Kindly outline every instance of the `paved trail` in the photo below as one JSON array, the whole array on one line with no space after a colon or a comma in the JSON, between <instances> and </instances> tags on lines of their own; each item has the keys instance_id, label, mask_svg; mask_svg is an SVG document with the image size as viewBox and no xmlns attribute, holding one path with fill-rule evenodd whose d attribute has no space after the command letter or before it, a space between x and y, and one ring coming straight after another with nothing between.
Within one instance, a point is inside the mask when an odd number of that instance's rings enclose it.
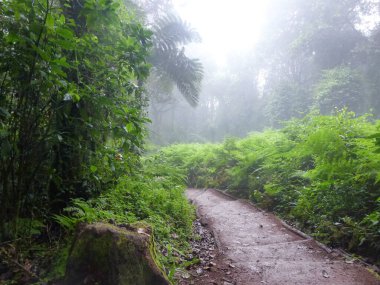
<instances>
[{"instance_id":1,"label":"paved trail","mask_svg":"<svg viewBox=\"0 0 380 285\"><path fill-rule=\"evenodd\" d=\"M187 196L197 207L200 216L214 232L226 259L230 260L239 270L240 274L234 277L235 284L244 285L255 284L286 285L321 285L325 284L334 285L379 285L380 281L376 278L366 269L359 264L351 263L335 253L327 253L312 240L304 238L284 227L279 220L270 214L263 212L243 201L230 198L214 190L203 190L187 189Z\"/></svg>"}]
</instances>

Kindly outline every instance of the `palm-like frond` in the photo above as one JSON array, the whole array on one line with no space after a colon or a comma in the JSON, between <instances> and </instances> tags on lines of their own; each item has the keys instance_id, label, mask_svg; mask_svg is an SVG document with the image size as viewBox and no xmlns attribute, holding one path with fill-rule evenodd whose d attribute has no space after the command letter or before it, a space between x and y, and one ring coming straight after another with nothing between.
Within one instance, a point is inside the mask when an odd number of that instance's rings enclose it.
<instances>
[{"instance_id":1,"label":"palm-like frond","mask_svg":"<svg viewBox=\"0 0 380 285\"><path fill-rule=\"evenodd\" d=\"M200 90L200 84L203 77L203 67L199 60L188 58L185 54L183 45L199 39L199 36L188 24L177 17L172 15L168 15L156 21L152 28L153 32L153 51L151 59L151 63L156 67L158 71L166 74L176 85L178 89L185 98L192 106L196 106L198 102Z\"/></svg>"},{"instance_id":2,"label":"palm-like frond","mask_svg":"<svg viewBox=\"0 0 380 285\"><path fill-rule=\"evenodd\" d=\"M166 74L176 85L179 91L183 94L185 98L192 106L196 106L198 102L200 90L200 84L203 77L203 70L202 65L198 59L191 59L186 56L183 49L181 50L159 51L155 59L154 65Z\"/></svg>"},{"instance_id":3,"label":"palm-like frond","mask_svg":"<svg viewBox=\"0 0 380 285\"><path fill-rule=\"evenodd\" d=\"M174 15L167 15L155 21L151 28L153 32L153 40L154 48L160 50L170 50L177 49L179 45L185 45L191 42L198 41L200 38L197 32L192 29L189 24L183 21L178 17Z\"/></svg>"}]
</instances>

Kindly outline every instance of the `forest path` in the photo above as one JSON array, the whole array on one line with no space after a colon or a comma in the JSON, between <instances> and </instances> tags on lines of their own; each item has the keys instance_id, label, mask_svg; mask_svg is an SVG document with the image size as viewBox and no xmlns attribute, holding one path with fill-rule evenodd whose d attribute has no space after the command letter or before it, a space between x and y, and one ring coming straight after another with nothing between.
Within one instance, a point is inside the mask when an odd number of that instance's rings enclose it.
<instances>
[{"instance_id":1,"label":"forest path","mask_svg":"<svg viewBox=\"0 0 380 285\"><path fill-rule=\"evenodd\" d=\"M380 281L361 265L346 260L334 252L328 253L324 250L313 240L305 238L290 230L282 224L280 220L273 215L262 211L244 201L230 198L215 190L209 190L188 189L186 192L187 196L197 207L199 216L214 233L217 240L224 259L238 269L239 274L233 274L234 284L245 285L253 284L288 285L320 285L324 284L335 285L371 285L380 284Z\"/></svg>"}]
</instances>

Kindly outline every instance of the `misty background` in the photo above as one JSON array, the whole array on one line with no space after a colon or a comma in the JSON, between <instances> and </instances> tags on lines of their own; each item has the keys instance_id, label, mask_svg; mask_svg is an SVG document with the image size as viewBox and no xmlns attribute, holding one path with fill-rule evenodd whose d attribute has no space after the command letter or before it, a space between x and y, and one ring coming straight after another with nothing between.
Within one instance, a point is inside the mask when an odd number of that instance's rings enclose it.
<instances>
[{"instance_id":1,"label":"misty background","mask_svg":"<svg viewBox=\"0 0 380 285\"><path fill-rule=\"evenodd\" d=\"M342 0L336 1L321 0L307 1L302 0L236 1L191 0L158 1L150 1L156 4L155 13L159 13L157 7L162 7L162 13L174 15L191 28L195 36L181 46L181 51L190 58L198 58L203 67L203 76L197 103L192 102L172 84L167 80L152 76L147 88L150 94L149 118L153 121L150 125L150 138L153 143L163 145L180 142L196 142L219 141L228 136L244 137L248 132L259 131L271 127L282 127L282 122L294 118L300 118L311 112L323 114L331 114L345 107L359 115L371 112L377 118L380 114L380 102L379 98L380 78L380 26L379 18L380 6L379 1Z\"/></svg>"}]
</instances>

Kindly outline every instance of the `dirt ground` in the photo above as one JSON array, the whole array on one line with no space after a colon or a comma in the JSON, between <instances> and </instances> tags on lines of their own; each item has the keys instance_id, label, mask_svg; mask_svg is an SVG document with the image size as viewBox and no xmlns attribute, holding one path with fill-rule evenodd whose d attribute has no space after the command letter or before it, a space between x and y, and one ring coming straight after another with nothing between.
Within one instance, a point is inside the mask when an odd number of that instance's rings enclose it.
<instances>
[{"instance_id":1,"label":"dirt ground","mask_svg":"<svg viewBox=\"0 0 380 285\"><path fill-rule=\"evenodd\" d=\"M324 285L379 285L380 281L370 269L355 261L341 255L334 251L328 252L321 247L313 240L297 233L284 226L280 220L271 214L262 211L244 201L230 198L215 190L207 190L187 189L187 197L197 206L197 210L200 221L215 240L216 249L211 251L211 258L207 257L201 265L194 267L185 275L180 284L208 284L223 285L240 284L244 285L255 284L284 285Z\"/></svg>"}]
</instances>

